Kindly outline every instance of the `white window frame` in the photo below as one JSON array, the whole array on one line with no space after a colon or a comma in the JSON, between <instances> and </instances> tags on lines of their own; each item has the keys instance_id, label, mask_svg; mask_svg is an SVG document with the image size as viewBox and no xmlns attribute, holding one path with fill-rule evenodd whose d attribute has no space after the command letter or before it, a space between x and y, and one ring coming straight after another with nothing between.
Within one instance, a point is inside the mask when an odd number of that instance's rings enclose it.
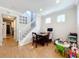
<instances>
[{"instance_id":1,"label":"white window frame","mask_svg":"<svg viewBox=\"0 0 79 59\"><path fill-rule=\"evenodd\" d=\"M66 15L64 14L57 16L57 22L59 23L63 22L61 23L64 23L66 19Z\"/></svg>"}]
</instances>

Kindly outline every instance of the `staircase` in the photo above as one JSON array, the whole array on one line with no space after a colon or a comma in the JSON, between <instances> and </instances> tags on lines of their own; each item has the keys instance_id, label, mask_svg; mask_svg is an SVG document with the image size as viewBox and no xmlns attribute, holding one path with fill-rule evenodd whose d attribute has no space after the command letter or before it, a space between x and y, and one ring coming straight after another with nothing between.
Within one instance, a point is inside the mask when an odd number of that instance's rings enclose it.
<instances>
[{"instance_id":1,"label":"staircase","mask_svg":"<svg viewBox=\"0 0 79 59\"><path fill-rule=\"evenodd\" d=\"M23 24L19 25L19 33L18 31L19 35L19 46L22 46L31 42L32 40L32 32L39 32L40 28L40 24L41 20L40 22L40 16L37 16L33 14L32 13L31 18L28 17L30 16L26 17L30 19L26 19L28 20L25 22L28 24ZM37 22L37 20L38 20L38 21ZM22 27L22 25L23 25L23 26ZM20 28L21 27L23 28Z\"/></svg>"},{"instance_id":2,"label":"staircase","mask_svg":"<svg viewBox=\"0 0 79 59\"><path fill-rule=\"evenodd\" d=\"M36 27L31 25L34 23L36 22L34 21L31 22L24 27L20 32L20 41L22 41L28 34L31 30L35 28ZM34 25L35 25L36 24L34 24Z\"/></svg>"},{"instance_id":3,"label":"staircase","mask_svg":"<svg viewBox=\"0 0 79 59\"><path fill-rule=\"evenodd\" d=\"M23 30L20 30L19 35L19 44L20 46L24 45L24 43L28 42L28 44L31 40L30 41L31 37L31 33L36 26L36 20L35 20L27 24L26 25L26 26L21 29ZM30 36L30 38L27 37ZM30 34L30 35L29 36L29 34Z\"/></svg>"}]
</instances>

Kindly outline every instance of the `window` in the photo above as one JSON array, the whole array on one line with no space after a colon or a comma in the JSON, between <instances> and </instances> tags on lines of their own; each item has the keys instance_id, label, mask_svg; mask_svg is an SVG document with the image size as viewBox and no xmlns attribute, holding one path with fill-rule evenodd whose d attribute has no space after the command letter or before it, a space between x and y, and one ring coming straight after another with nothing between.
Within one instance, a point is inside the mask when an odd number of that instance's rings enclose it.
<instances>
[{"instance_id":1,"label":"window","mask_svg":"<svg viewBox=\"0 0 79 59\"><path fill-rule=\"evenodd\" d=\"M65 22L65 15L59 15L57 18L57 22L60 23L61 22Z\"/></svg>"},{"instance_id":2,"label":"window","mask_svg":"<svg viewBox=\"0 0 79 59\"><path fill-rule=\"evenodd\" d=\"M46 24L51 23L51 18L49 17L45 19L45 22Z\"/></svg>"}]
</instances>

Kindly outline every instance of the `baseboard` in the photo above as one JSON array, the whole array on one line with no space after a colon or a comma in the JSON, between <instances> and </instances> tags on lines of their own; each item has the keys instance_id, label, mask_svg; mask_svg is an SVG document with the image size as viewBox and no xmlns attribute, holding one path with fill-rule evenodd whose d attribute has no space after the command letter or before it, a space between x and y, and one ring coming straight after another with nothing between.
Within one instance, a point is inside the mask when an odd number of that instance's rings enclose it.
<instances>
[{"instance_id":1,"label":"baseboard","mask_svg":"<svg viewBox=\"0 0 79 59\"><path fill-rule=\"evenodd\" d=\"M25 42L27 41L23 42L19 42L18 45L19 46L21 46L26 45L32 42L31 40L29 41Z\"/></svg>"}]
</instances>

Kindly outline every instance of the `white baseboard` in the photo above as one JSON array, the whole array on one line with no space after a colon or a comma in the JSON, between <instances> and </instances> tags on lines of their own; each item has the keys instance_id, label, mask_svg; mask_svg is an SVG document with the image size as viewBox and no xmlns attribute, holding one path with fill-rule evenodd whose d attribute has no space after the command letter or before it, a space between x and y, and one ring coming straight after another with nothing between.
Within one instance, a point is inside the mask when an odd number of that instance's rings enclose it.
<instances>
[{"instance_id":1,"label":"white baseboard","mask_svg":"<svg viewBox=\"0 0 79 59\"><path fill-rule=\"evenodd\" d=\"M19 42L18 46L21 46L26 45L32 42L31 40L29 41L25 42L27 41L23 42Z\"/></svg>"}]
</instances>

